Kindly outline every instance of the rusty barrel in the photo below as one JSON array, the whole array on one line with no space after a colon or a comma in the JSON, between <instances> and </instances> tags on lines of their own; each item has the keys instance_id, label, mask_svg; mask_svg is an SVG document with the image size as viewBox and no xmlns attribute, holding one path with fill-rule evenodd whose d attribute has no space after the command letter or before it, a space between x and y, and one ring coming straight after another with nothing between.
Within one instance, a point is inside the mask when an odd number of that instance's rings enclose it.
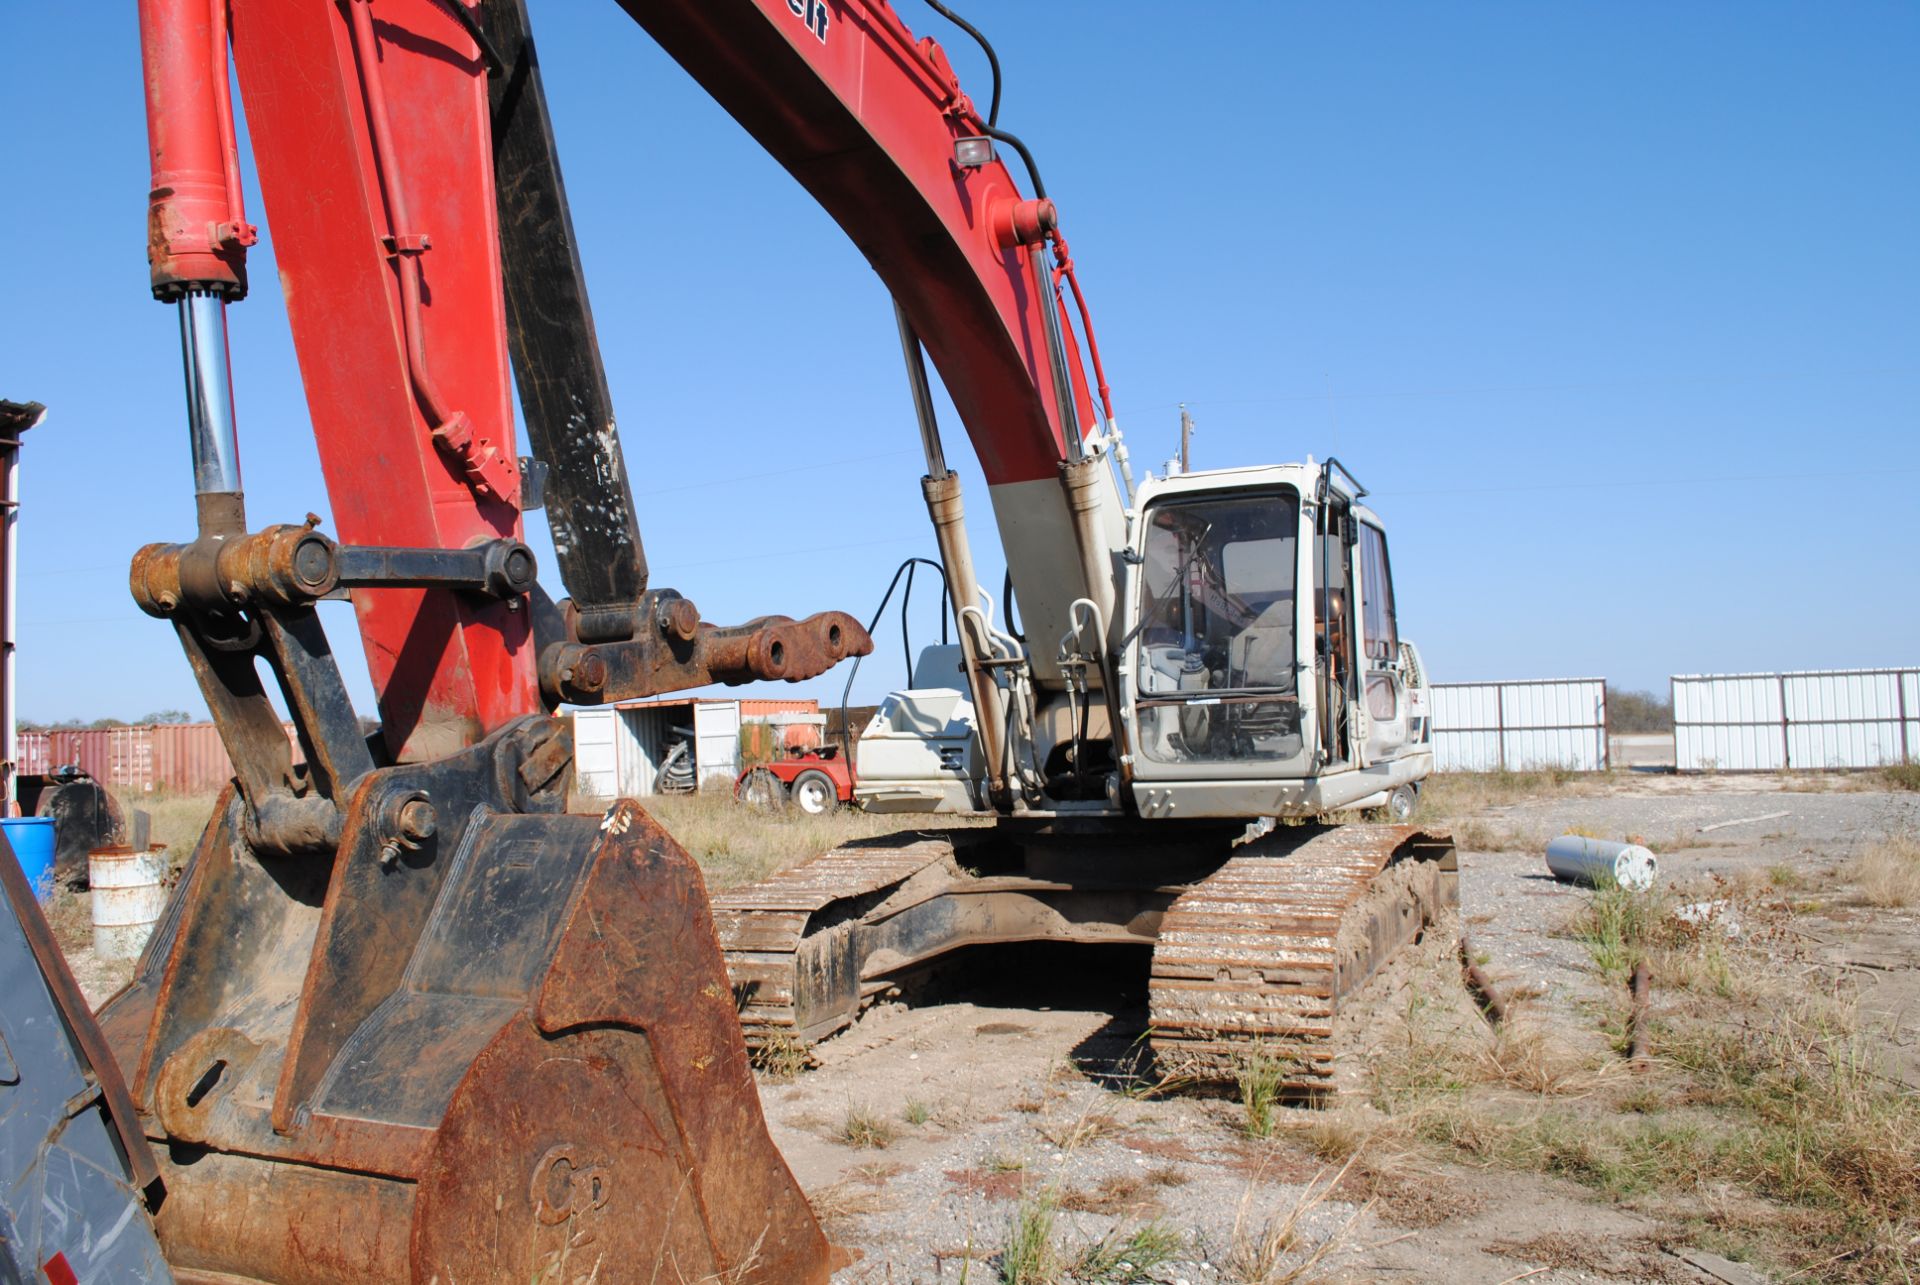
<instances>
[{"instance_id":1,"label":"rusty barrel","mask_svg":"<svg viewBox=\"0 0 1920 1285\"><path fill-rule=\"evenodd\" d=\"M163 846L140 851L126 846L112 846L89 851L88 863L94 952L99 958L116 960L138 958L167 903L167 851Z\"/></svg>"}]
</instances>

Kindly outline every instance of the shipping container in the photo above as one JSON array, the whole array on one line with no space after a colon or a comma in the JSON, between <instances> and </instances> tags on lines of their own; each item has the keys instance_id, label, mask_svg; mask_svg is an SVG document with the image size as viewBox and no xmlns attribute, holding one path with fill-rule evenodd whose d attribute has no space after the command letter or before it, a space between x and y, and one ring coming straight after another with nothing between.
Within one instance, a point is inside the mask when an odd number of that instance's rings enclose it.
<instances>
[{"instance_id":1,"label":"shipping container","mask_svg":"<svg viewBox=\"0 0 1920 1285\"><path fill-rule=\"evenodd\" d=\"M67 765L76 766L101 783L133 793L202 793L218 791L232 778L232 766L215 724L207 722L21 732L20 737L20 775L45 775ZM304 760L291 724L283 724L295 764Z\"/></svg>"},{"instance_id":2,"label":"shipping container","mask_svg":"<svg viewBox=\"0 0 1920 1285\"><path fill-rule=\"evenodd\" d=\"M742 701L705 698L641 702L570 711L574 728L576 763L575 794L583 798L648 797L664 791L659 777L675 742L688 741L699 789L732 788L740 763ZM777 702L789 706L802 702Z\"/></svg>"}]
</instances>

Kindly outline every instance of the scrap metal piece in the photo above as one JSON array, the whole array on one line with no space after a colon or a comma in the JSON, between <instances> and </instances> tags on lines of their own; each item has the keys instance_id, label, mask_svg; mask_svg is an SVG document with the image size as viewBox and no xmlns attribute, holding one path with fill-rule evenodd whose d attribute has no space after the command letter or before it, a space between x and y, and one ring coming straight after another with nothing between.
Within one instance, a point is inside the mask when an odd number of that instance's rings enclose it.
<instances>
[{"instance_id":1,"label":"scrap metal piece","mask_svg":"<svg viewBox=\"0 0 1920 1285\"><path fill-rule=\"evenodd\" d=\"M828 610L798 621L782 616L765 616L738 626L713 626L701 621L691 602L670 592L648 594L641 616L654 624L626 642L581 642L578 613L565 603L570 639L545 646L538 661L542 690L549 702L595 705L718 684L734 685L756 681L800 681L823 673L847 657L871 654L872 640L866 629L848 613Z\"/></svg>"}]
</instances>

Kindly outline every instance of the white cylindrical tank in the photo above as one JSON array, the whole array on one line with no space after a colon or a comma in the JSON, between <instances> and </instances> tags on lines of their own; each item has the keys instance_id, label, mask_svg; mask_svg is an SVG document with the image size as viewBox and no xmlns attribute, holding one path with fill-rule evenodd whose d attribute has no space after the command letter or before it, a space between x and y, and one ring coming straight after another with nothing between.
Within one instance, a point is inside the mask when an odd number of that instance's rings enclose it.
<instances>
[{"instance_id":1,"label":"white cylindrical tank","mask_svg":"<svg viewBox=\"0 0 1920 1285\"><path fill-rule=\"evenodd\" d=\"M167 903L168 893L165 881L168 865L164 846L141 852L122 846L91 851L89 861L94 951L102 959L127 959L138 957Z\"/></svg>"},{"instance_id":2,"label":"white cylindrical tank","mask_svg":"<svg viewBox=\"0 0 1920 1285\"><path fill-rule=\"evenodd\" d=\"M1645 846L1570 834L1551 839L1546 851L1547 864L1557 879L1592 885L1608 879L1622 887L1637 891L1651 888L1657 876L1658 861L1655 855Z\"/></svg>"}]
</instances>

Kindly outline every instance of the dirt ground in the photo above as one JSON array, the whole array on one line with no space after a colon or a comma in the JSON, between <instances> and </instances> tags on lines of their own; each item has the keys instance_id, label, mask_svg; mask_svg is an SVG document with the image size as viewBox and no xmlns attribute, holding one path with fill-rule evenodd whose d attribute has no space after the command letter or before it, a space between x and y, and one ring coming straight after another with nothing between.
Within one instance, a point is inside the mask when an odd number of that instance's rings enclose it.
<instances>
[{"instance_id":1,"label":"dirt ground","mask_svg":"<svg viewBox=\"0 0 1920 1285\"><path fill-rule=\"evenodd\" d=\"M1847 1274L1809 1270L1749 1220L1715 1221L1712 1208L1754 1198L1705 1180L1622 1195L1617 1187L1499 1163L1394 1128L1369 1101L1379 1065L1428 1051L1418 1030L1440 1013L1450 1038L1496 1046L1458 979L1457 933L1501 992L1521 999L1528 1046L1566 1061L1569 1098L1618 1094L1635 1079L1604 1034L1608 986L1581 941L1564 931L1593 894L1552 880L1541 858L1545 837L1568 830L1648 841L1660 855L1662 882L1690 889L1736 880L1828 887L1869 840L1920 829L1920 795L1847 787L1820 778L1694 777L1626 773L1545 785L1542 797L1507 797L1460 814L1462 881L1462 923L1445 926L1378 980L1355 1012L1342 1067L1342 1104L1332 1112L1283 1108L1271 1138L1252 1137L1240 1102L1155 1093L1138 1074L1146 960L1034 954L978 961L968 981L910 1003L879 1008L818 1050L820 1067L762 1089L774 1136L838 1242L860 1256L835 1279L841 1284L1020 1280L1014 1256L1044 1231L1054 1257L1026 1280L1548 1282L1822 1280ZM1837 898L1801 897L1793 920L1815 967L1831 963L1858 978L1859 1009L1888 1074L1919 1087L1920 920L1912 909L1860 911ZM1563 1086L1532 1094L1498 1083L1465 1087L1448 1109L1523 1114Z\"/></svg>"},{"instance_id":2,"label":"dirt ground","mask_svg":"<svg viewBox=\"0 0 1920 1285\"><path fill-rule=\"evenodd\" d=\"M855 1256L835 1285L1096 1281L1211 1282L1723 1282L1899 1279L1920 1254L1920 1226L1906 1185L1835 1186L1826 1168L1794 1186L1740 1148L1773 1127L1750 1099L1712 1089L1694 1048L1702 1029L1744 1030L1793 989L1844 994L1851 1042L1900 1157L1911 1157L1920 1075L1920 914L1915 906L1866 906L1848 883L1856 857L1888 837L1920 833L1920 795L1857 777L1692 776L1626 771L1595 777L1474 780L1431 789L1421 820L1452 826L1460 841L1462 910L1372 983L1342 1036L1340 1100L1330 1111L1280 1107L1266 1130L1240 1101L1160 1091L1142 1054L1147 958L1139 951L979 953L817 1048L818 1065L793 1077L762 1073L762 1098L774 1137L836 1242ZM1580 919L1595 915L1596 893L1553 881L1541 858L1546 838L1569 830L1645 842L1660 855L1661 923L1688 906L1706 921L1654 967L1652 1068L1636 1073L1621 1055L1625 986ZM718 887L776 865L759 850L838 842L830 826L741 837L727 817L688 813L688 844ZM1514 1010L1505 1027L1491 1028L1460 980L1463 948ZM75 972L96 1003L120 983L130 966L99 962L74 939ZM1737 970L1722 977L1725 956L1786 980L1762 999ZM1883 1173L1885 1159L1866 1155L1835 1173ZM1829 1062L1789 1094L1830 1088ZM1615 1149L1567 1133L1628 1139ZM855 818L845 838L871 830L872 818Z\"/></svg>"}]
</instances>

